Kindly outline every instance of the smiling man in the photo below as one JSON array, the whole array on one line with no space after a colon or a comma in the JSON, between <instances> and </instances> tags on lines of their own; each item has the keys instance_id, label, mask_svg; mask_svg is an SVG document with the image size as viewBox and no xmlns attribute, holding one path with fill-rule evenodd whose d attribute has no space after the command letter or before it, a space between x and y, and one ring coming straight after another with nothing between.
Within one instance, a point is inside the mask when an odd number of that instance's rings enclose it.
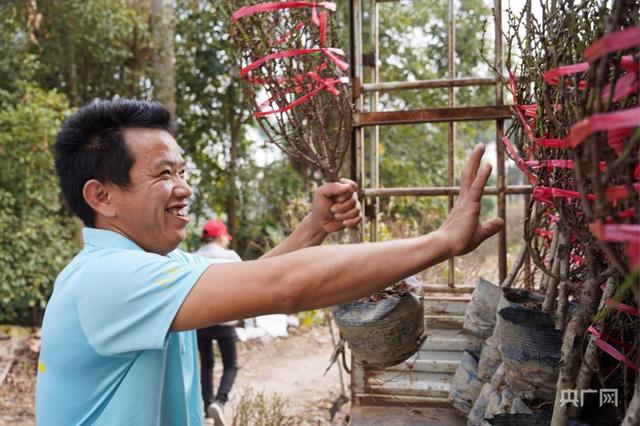
<instances>
[{"instance_id":1,"label":"smiling man","mask_svg":"<svg viewBox=\"0 0 640 426\"><path fill-rule=\"evenodd\" d=\"M479 224L480 197L491 171L489 166L479 167L484 148L476 147L463 171L460 195L444 225L437 231L415 238L383 243L319 246L329 233L357 225L361 220L356 184L348 180L323 185L314 193L311 211L287 239L258 260L239 263L216 263L211 259L194 256L176 249L186 235L186 210L191 191L184 178L184 160L174 137L169 113L160 104L130 100L97 101L82 108L64 123L56 142L56 167L64 195L72 211L84 222L84 248L59 275L45 313L36 396L36 416L39 425L114 424L157 425L201 425L204 419L199 387L195 329L247 317L325 307L363 297L448 258L471 251L504 226L499 218Z\"/></svg>"}]
</instances>

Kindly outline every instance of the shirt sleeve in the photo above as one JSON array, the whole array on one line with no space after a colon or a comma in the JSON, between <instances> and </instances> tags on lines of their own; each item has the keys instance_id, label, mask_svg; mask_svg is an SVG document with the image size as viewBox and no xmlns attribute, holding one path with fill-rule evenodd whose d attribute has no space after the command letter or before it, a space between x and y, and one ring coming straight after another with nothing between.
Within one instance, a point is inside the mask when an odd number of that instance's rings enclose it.
<instances>
[{"instance_id":1,"label":"shirt sleeve","mask_svg":"<svg viewBox=\"0 0 640 426\"><path fill-rule=\"evenodd\" d=\"M186 254L163 256L146 252L132 251L126 254L118 253L111 254L94 261L85 268L77 294L78 309L81 325L90 343L97 353L106 356L127 356L142 350L155 349L162 349L166 343L169 329L177 312L188 294L201 275L213 262L195 258Z\"/></svg>"}]
</instances>

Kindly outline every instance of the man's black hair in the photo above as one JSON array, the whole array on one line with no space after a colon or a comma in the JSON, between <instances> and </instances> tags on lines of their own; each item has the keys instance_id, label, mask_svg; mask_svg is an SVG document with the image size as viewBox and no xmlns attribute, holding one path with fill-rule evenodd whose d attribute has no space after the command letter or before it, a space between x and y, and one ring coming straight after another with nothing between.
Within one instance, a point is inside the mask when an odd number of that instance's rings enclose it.
<instances>
[{"instance_id":1,"label":"man's black hair","mask_svg":"<svg viewBox=\"0 0 640 426\"><path fill-rule=\"evenodd\" d=\"M103 183L113 183L123 188L129 187L130 181L129 172L135 160L124 138L124 130L128 128L152 128L163 129L174 135L175 125L168 110L158 103L154 102L126 99L113 100L97 100L82 107L65 121L58 134L55 146L55 164L62 191L71 211L81 219L86 226L95 227L95 212L87 203L83 196L83 187L88 180L95 179Z\"/></svg>"}]
</instances>

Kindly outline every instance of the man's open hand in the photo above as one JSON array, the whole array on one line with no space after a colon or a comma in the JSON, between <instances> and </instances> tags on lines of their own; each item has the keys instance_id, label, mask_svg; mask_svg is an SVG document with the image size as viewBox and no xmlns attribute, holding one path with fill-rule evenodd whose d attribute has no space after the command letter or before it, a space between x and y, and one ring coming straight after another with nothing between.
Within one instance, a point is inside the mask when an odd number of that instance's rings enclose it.
<instances>
[{"instance_id":1,"label":"man's open hand","mask_svg":"<svg viewBox=\"0 0 640 426\"><path fill-rule=\"evenodd\" d=\"M474 149L463 169L461 180L461 190L453 208L449 214L444 224L440 227L439 232L448 237L450 244L450 256L458 256L468 253L477 247L485 240L500 231L504 225L503 219L495 218L484 223L479 222L481 199L484 188L491 173L491 168L489 164L480 165L484 150L484 145L477 145Z\"/></svg>"},{"instance_id":2,"label":"man's open hand","mask_svg":"<svg viewBox=\"0 0 640 426\"><path fill-rule=\"evenodd\" d=\"M326 232L330 233L344 229L346 227L355 227L362 221L361 212L361 206L357 196L358 186L354 181L342 178L339 182L333 182L324 184L317 189L314 194L310 213L312 221Z\"/></svg>"}]
</instances>

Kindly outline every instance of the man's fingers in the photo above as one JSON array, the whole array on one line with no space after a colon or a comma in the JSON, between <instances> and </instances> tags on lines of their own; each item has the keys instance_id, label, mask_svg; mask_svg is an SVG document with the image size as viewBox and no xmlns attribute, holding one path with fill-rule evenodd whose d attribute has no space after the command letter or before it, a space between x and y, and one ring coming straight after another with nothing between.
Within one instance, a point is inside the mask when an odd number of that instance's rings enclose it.
<instances>
[{"instance_id":1,"label":"man's fingers","mask_svg":"<svg viewBox=\"0 0 640 426\"><path fill-rule=\"evenodd\" d=\"M485 186L491 174L492 170L492 166L489 164L484 164L477 173L471 185L470 190L473 196L477 197L481 196Z\"/></svg>"},{"instance_id":2,"label":"man's fingers","mask_svg":"<svg viewBox=\"0 0 640 426\"><path fill-rule=\"evenodd\" d=\"M340 202L335 203L331 208L331 212L336 213L344 213L354 208L357 204L357 200L353 198L349 197L346 201Z\"/></svg>"},{"instance_id":3,"label":"man's fingers","mask_svg":"<svg viewBox=\"0 0 640 426\"><path fill-rule=\"evenodd\" d=\"M345 178L341 178L340 181L340 183L345 184L350 186L350 187L353 191L357 191L358 187L357 183L354 181L350 179Z\"/></svg>"},{"instance_id":4,"label":"man's fingers","mask_svg":"<svg viewBox=\"0 0 640 426\"><path fill-rule=\"evenodd\" d=\"M480 144L475 146L472 152L463 169L461 180L461 190L468 190L470 187L476 176L480 162L484 153L485 148L483 144Z\"/></svg>"},{"instance_id":5,"label":"man's fingers","mask_svg":"<svg viewBox=\"0 0 640 426\"><path fill-rule=\"evenodd\" d=\"M359 214L358 217L352 219L344 220L342 222L343 226L350 228L355 227L361 222L362 218Z\"/></svg>"},{"instance_id":6,"label":"man's fingers","mask_svg":"<svg viewBox=\"0 0 640 426\"><path fill-rule=\"evenodd\" d=\"M332 182L323 184L319 189L318 187L318 192L325 197L330 198L336 197L339 202L351 198L358 190L358 185L354 182L350 180L346 179L342 179L341 182Z\"/></svg>"},{"instance_id":7,"label":"man's fingers","mask_svg":"<svg viewBox=\"0 0 640 426\"><path fill-rule=\"evenodd\" d=\"M354 209L341 213L336 213L333 215L335 220L342 221L350 219L352 219L359 216L361 214L360 213L359 209Z\"/></svg>"},{"instance_id":8,"label":"man's fingers","mask_svg":"<svg viewBox=\"0 0 640 426\"><path fill-rule=\"evenodd\" d=\"M339 195L336 200L337 201L335 202L340 204L345 202L345 201L353 199L354 193L348 193L340 195Z\"/></svg>"}]
</instances>

